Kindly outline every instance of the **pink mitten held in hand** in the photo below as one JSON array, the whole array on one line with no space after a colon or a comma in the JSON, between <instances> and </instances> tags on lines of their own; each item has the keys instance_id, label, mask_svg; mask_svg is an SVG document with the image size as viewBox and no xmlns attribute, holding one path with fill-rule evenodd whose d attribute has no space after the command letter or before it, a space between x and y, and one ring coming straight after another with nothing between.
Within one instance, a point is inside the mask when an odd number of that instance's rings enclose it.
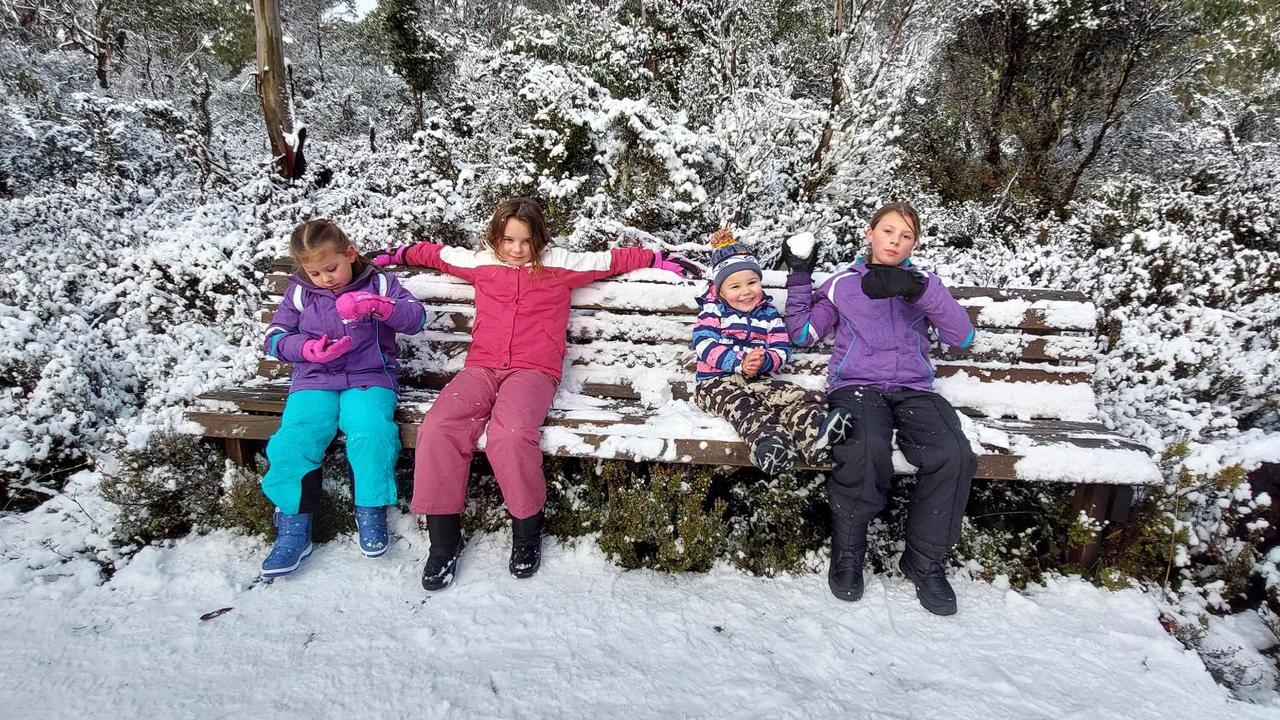
<instances>
[{"instance_id":1,"label":"pink mitten held in hand","mask_svg":"<svg viewBox=\"0 0 1280 720\"><path fill-rule=\"evenodd\" d=\"M318 363L327 363L343 355L351 348L351 336L345 336L332 342L328 342L328 336L324 335L319 338L308 339L303 345L302 354L307 361Z\"/></svg>"}]
</instances>

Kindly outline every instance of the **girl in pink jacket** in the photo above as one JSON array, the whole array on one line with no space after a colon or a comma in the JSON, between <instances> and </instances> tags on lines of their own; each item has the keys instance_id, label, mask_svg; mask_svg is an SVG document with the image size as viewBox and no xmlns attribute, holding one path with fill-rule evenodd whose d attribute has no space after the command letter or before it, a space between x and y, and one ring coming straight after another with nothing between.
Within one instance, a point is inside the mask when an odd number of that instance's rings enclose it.
<instances>
[{"instance_id":1,"label":"girl in pink jacket","mask_svg":"<svg viewBox=\"0 0 1280 720\"><path fill-rule=\"evenodd\" d=\"M541 428L561 377L572 290L594 281L645 267L657 267L683 275L698 275L698 267L683 258L641 248L620 248L602 252L573 252L550 246L551 238L540 206L531 199L515 199L501 203L490 220L482 249L472 250L425 242L405 248L391 248L373 258L375 265L405 264L433 268L469 282L475 287L475 312L471 344L463 369L446 385L426 415L418 433L412 511L425 515L431 546L423 574L424 589L441 590L452 582L463 543L461 525L472 456L479 436L487 429L486 453L512 518L513 542L509 570L517 579L533 576L540 564L541 537L546 488L540 447Z\"/></svg>"}]
</instances>

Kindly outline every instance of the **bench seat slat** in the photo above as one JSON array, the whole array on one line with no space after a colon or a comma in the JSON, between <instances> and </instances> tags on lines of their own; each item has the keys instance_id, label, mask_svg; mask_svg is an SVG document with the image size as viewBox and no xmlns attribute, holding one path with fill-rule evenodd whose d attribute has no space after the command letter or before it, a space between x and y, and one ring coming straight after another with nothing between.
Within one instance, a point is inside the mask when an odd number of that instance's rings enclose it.
<instances>
[{"instance_id":1,"label":"bench seat slat","mask_svg":"<svg viewBox=\"0 0 1280 720\"><path fill-rule=\"evenodd\" d=\"M750 464L747 447L724 421L701 414L686 406L673 408L669 405L653 416L649 408L618 402L601 402L596 398L556 398L558 403L573 405L576 399L581 408L553 407L544 425L544 450L555 455L720 464L743 466ZM1077 459L1088 459L1097 469L1116 464L1111 459L1119 458L1134 466L1133 456L1146 457L1145 449L1095 423L1060 423L1053 421L993 421L984 419L967 421L969 434L983 441L979 477L994 479L1028 479L1017 469L1027 458L1046 448L1055 453L1065 453ZM213 404L230 403L254 414L193 411L187 416L204 427L207 436L265 440L277 428L287 391L285 385L267 385L212 393L203 397ZM414 447L417 429L435 393L417 390L405 394L396 413L404 446ZM1073 482L1106 482L1110 475L1103 473L1091 477L1087 465L1076 469ZM907 473L912 469L898 453L896 462L898 469ZM1044 459L1031 470L1043 473Z\"/></svg>"}]
</instances>

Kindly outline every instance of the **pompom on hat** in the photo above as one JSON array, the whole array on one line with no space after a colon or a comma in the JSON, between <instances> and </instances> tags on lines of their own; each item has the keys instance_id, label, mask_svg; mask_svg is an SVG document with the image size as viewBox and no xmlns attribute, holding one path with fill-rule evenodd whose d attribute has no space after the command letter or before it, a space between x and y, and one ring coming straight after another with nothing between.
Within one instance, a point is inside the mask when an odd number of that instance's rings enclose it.
<instances>
[{"instance_id":1,"label":"pompom on hat","mask_svg":"<svg viewBox=\"0 0 1280 720\"><path fill-rule=\"evenodd\" d=\"M714 233L712 240L713 250L710 257L713 283L718 292L722 283L731 275L742 270L751 270L763 279L763 273L757 259L749 247L736 241L728 229L722 228Z\"/></svg>"}]
</instances>

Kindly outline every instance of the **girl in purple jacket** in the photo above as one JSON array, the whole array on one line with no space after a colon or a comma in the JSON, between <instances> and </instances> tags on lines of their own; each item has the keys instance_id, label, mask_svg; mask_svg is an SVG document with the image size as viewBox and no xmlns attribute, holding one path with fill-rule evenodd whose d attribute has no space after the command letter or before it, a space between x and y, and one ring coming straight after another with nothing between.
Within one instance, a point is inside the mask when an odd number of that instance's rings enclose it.
<instances>
[{"instance_id":1,"label":"girl in purple jacket","mask_svg":"<svg viewBox=\"0 0 1280 720\"><path fill-rule=\"evenodd\" d=\"M290 237L290 252L299 270L292 276L264 337L264 350L273 357L293 364L291 387L278 430L269 440L266 451L270 467L262 481L262 491L276 506L274 521L277 531L275 545L262 565L262 576L268 578L291 574L311 552L311 520L320 494L320 463L338 428L343 431L354 477L355 513L361 552L370 557L380 556L389 549L385 509L396 502L394 467L400 448L398 428L393 418L398 392L395 333L419 333L425 322L424 308L398 282L363 259L343 231L329 219L318 219L301 224Z\"/></svg>"},{"instance_id":2,"label":"girl in purple jacket","mask_svg":"<svg viewBox=\"0 0 1280 720\"><path fill-rule=\"evenodd\" d=\"M833 447L834 469L828 480L833 532L829 586L835 597L851 601L861 598L868 522L885 507L893 474L892 456L894 432L904 457L917 468L917 482L909 501L905 549L898 566L914 584L921 604L935 614L948 615L956 613L956 597L945 575L945 557L958 538L976 461L956 413L946 399L932 391L934 371L929 358L931 330L944 344L963 349L973 342L974 329L968 315L937 276L914 268L909 258L921 231L917 213L908 203L892 203L877 210L864 234L869 245L868 259L859 258L814 289L811 277L816 247L802 255L788 245L783 256L790 269L785 321L793 344L809 347L835 331L834 349L829 363L827 389L830 406L846 408L853 414L853 428L843 443Z\"/></svg>"}]
</instances>

